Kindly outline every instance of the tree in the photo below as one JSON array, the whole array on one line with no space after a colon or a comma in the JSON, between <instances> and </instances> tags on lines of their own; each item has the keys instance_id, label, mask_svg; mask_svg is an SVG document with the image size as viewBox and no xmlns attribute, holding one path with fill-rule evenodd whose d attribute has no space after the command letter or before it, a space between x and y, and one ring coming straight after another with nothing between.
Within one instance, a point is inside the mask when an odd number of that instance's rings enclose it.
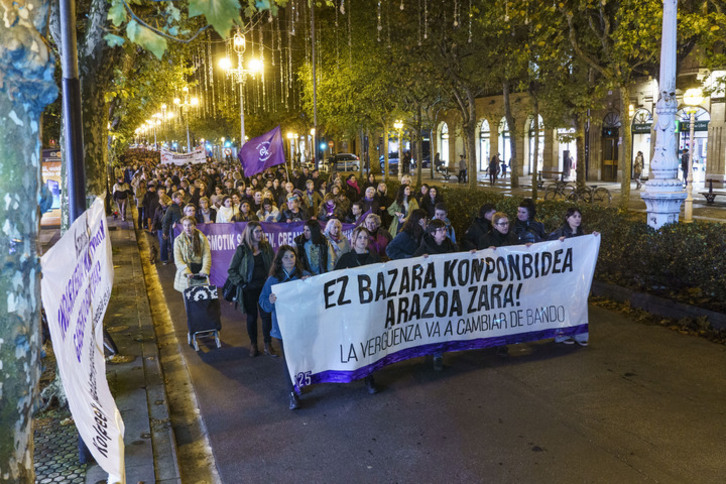
<instances>
[{"instance_id":1,"label":"tree","mask_svg":"<svg viewBox=\"0 0 726 484\"><path fill-rule=\"evenodd\" d=\"M4 482L34 483L32 431L32 409L37 393L40 374L40 275L37 248L37 239L40 216L38 208L40 173L40 117L44 108L56 98L58 91L54 79L55 60L40 32L45 31L50 1L29 0L23 3L2 1L0 9L5 24L0 33L0 142L4 158L0 166L0 188L4 201L0 206L3 234L0 244L4 258L3 269L0 273L0 289L5 296L0 303L0 393L3 403L0 409L0 475Z\"/></svg>"}]
</instances>

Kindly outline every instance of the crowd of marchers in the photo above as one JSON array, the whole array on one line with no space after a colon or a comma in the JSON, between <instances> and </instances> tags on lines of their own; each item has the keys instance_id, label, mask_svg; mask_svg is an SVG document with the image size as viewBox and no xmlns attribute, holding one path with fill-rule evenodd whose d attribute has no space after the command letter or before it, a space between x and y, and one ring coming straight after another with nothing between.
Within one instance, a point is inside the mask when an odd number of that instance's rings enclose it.
<instances>
[{"instance_id":1,"label":"crowd of marchers","mask_svg":"<svg viewBox=\"0 0 726 484\"><path fill-rule=\"evenodd\" d=\"M436 186L422 185L416 191L409 176L403 176L397 193L389 196L386 183L377 181L372 173L362 182L353 173L344 178L338 172L325 179L318 170L275 167L251 177L245 177L239 164L212 162L181 166L155 163L147 159L142 163L132 161L124 168L117 168L111 196L115 203L114 216L127 217L127 204L135 202L138 214L136 225L154 235L150 256L153 264L158 258L163 265L173 261L177 268L173 287L180 292L194 284L207 283L211 267L211 250L206 236L197 228L197 224L247 222L228 269L228 282L231 286L235 308L245 316L251 358L259 355L258 320L262 321L263 354L278 357L271 338L277 339L282 350L282 342L275 311L276 296L270 289L274 284L308 277L339 269L351 268L383 261L540 242L584 235L581 212L575 207L568 208L560 228L547 234L544 225L536 219L536 205L531 199L522 200L514 221L490 203L482 205L459 241L448 218L448 210L443 195ZM275 252L267 241L260 221L281 223L304 222L303 233L290 245L283 245ZM571 336L555 337L557 343L587 345L588 333ZM299 408L300 401L286 372L290 409ZM378 388L372 375L364 378L368 393L375 394ZM437 352L433 357L433 369L443 370L443 355ZM343 222L356 225L349 240L342 232ZM507 355L507 346L498 347L499 355ZM174 238L176 225L181 226L181 233Z\"/></svg>"}]
</instances>

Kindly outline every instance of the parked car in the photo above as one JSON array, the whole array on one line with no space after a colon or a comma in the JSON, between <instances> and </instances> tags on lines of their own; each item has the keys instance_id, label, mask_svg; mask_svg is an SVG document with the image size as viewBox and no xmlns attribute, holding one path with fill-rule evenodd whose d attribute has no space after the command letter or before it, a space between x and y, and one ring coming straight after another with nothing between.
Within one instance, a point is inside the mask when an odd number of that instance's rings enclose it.
<instances>
[{"instance_id":1,"label":"parked car","mask_svg":"<svg viewBox=\"0 0 726 484\"><path fill-rule=\"evenodd\" d=\"M339 153L328 158L328 165L331 170L338 171L352 172L353 171L359 171L359 166L360 160L355 154L347 153Z\"/></svg>"},{"instance_id":2,"label":"parked car","mask_svg":"<svg viewBox=\"0 0 726 484\"><path fill-rule=\"evenodd\" d=\"M389 172L392 174L398 174L398 168L399 160L397 152L389 153ZM381 155L379 159L380 161L381 172L385 172L385 160L384 155Z\"/></svg>"},{"instance_id":3,"label":"parked car","mask_svg":"<svg viewBox=\"0 0 726 484\"><path fill-rule=\"evenodd\" d=\"M423 160L422 167L425 168L423 169L430 168L431 164L431 161L430 156L426 156ZM416 160L412 160L411 164L412 168L412 169L416 169L417 165Z\"/></svg>"}]
</instances>

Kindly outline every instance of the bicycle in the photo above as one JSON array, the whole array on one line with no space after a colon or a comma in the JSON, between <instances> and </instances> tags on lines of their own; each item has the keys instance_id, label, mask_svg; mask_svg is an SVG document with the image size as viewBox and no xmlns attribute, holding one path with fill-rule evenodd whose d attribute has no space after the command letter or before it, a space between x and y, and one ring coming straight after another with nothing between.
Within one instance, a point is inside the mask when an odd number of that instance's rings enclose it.
<instances>
[{"instance_id":1,"label":"bicycle","mask_svg":"<svg viewBox=\"0 0 726 484\"><path fill-rule=\"evenodd\" d=\"M597 186L597 185L590 186L584 185L586 186L575 188L572 193L570 193L567 199L575 203L585 202L590 204L595 203L604 206L609 206L612 200L612 197L610 193L606 188Z\"/></svg>"},{"instance_id":2,"label":"bicycle","mask_svg":"<svg viewBox=\"0 0 726 484\"><path fill-rule=\"evenodd\" d=\"M544 200L567 200L575 189L574 187L567 182L559 180L556 180L545 188Z\"/></svg>"}]
</instances>

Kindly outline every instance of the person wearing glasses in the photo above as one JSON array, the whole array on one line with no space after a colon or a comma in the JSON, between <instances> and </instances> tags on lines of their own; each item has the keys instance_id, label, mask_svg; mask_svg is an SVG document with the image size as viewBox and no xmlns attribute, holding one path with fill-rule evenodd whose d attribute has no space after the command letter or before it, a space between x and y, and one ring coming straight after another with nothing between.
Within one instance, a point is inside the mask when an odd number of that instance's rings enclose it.
<instances>
[{"instance_id":1,"label":"person wearing glasses","mask_svg":"<svg viewBox=\"0 0 726 484\"><path fill-rule=\"evenodd\" d=\"M494 248L498 247L516 245L520 244L519 239L515 233L510 228L510 224L508 216L502 212L496 212L492 217L492 230L481 237L477 247L486 248Z\"/></svg>"},{"instance_id":2,"label":"person wearing glasses","mask_svg":"<svg viewBox=\"0 0 726 484\"><path fill-rule=\"evenodd\" d=\"M262 320L262 329L265 354L274 357L278 356L272 346L270 333L272 324L269 312L258 310L258 301L262 290L271 268L274 255L271 245L267 242L262 228L259 222L248 222L242 234L242 241L237 247L228 270L228 280L237 286L235 302L236 309L246 315L246 323L248 335L250 339L250 356L255 357L259 355L257 329L258 312Z\"/></svg>"},{"instance_id":3,"label":"person wearing glasses","mask_svg":"<svg viewBox=\"0 0 726 484\"><path fill-rule=\"evenodd\" d=\"M420 246L413 254L414 257L422 256L425 258L432 254L437 254L452 253L457 251L457 247L448 236L446 223L439 219L432 219L426 228L426 232L423 236ZM439 351L433 353L433 367L434 371L443 371L443 352Z\"/></svg>"}]
</instances>

